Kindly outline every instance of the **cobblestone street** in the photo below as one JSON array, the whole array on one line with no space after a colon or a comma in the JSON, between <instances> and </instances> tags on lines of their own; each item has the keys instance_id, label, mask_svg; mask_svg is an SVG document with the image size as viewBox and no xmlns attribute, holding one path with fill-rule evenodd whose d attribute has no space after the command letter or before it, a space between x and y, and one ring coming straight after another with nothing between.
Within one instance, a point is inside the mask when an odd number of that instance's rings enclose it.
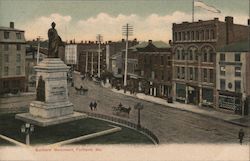
<instances>
[{"instance_id":1,"label":"cobblestone street","mask_svg":"<svg viewBox=\"0 0 250 161\"><path fill-rule=\"evenodd\" d=\"M141 112L141 124L147 128L154 132L159 139L161 143L238 143L238 132L241 127L237 125L235 125L216 119L210 117L206 117L196 114L184 111L145 101L112 92L110 89L104 88L100 86L88 81L84 81L83 84L84 87L90 89L86 95L81 95L77 94L74 88L70 87L70 99L74 105L76 110L83 111L91 111L89 107L90 101L97 101L97 111L93 111L93 112L105 114L124 118L133 122L137 123L137 110L133 109L134 105L139 102L143 102L144 108ZM120 102L126 107L131 107L132 109L129 117L125 116L118 116L114 114L112 110L112 106L117 106ZM249 128L243 128L246 133L245 138L245 143L249 141Z\"/></svg>"}]
</instances>

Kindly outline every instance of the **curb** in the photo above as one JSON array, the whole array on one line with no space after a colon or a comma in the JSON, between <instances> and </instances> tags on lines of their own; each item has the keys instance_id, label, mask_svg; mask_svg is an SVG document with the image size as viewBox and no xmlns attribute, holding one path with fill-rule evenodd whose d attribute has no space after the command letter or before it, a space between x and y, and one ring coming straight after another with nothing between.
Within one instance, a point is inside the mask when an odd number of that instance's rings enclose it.
<instances>
[{"instance_id":1,"label":"curb","mask_svg":"<svg viewBox=\"0 0 250 161\"><path fill-rule=\"evenodd\" d=\"M207 116L207 117L222 121L228 123L235 125L237 125L243 127L250 127L250 125L248 125L240 123L233 121L227 120L220 118L219 118L212 116L201 113L194 112L189 110L177 108L161 104L161 103L154 102L147 100L139 98L135 96L127 95L125 94L112 91L112 88L111 90L112 92L123 95L137 99L141 100L155 104L161 105L165 107L174 109L182 111L189 112L195 114L197 114L203 116Z\"/></svg>"}]
</instances>

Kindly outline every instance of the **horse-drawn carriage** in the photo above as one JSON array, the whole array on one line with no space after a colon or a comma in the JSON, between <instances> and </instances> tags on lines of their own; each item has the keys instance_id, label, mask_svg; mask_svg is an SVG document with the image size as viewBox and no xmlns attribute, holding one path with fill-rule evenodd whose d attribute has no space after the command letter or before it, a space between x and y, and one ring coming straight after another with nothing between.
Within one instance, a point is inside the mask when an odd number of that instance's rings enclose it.
<instances>
[{"instance_id":1,"label":"horse-drawn carriage","mask_svg":"<svg viewBox=\"0 0 250 161\"><path fill-rule=\"evenodd\" d=\"M77 94L80 93L78 94L83 95L87 93L88 91L88 89L87 88L83 88L82 86L79 88L75 87L76 92Z\"/></svg>"},{"instance_id":2,"label":"horse-drawn carriage","mask_svg":"<svg viewBox=\"0 0 250 161\"><path fill-rule=\"evenodd\" d=\"M117 106L113 106L112 109L114 114L119 115L124 115L124 114L129 117L129 114L131 110L131 109L130 105L128 108L124 107L121 103Z\"/></svg>"}]
</instances>

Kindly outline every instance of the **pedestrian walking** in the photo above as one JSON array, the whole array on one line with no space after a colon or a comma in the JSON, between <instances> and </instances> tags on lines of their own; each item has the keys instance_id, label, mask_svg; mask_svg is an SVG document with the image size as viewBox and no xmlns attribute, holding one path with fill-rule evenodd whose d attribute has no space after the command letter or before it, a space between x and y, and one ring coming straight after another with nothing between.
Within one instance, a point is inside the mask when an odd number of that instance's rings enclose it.
<instances>
[{"instance_id":1,"label":"pedestrian walking","mask_svg":"<svg viewBox=\"0 0 250 161\"><path fill-rule=\"evenodd\" d=\"M93 102L91 102L89 106L92 112L93 108Z\"/></svg>"},{"instance_id":2,"label":"pedestrian walking","mask_svg":"<svg viewBox=\"0 0 250 161\"><path fill-rule=\"evenodd\" d=\"M242 144L244 136L244 132L243 129L240 129L238 136L240 143L241 144Z\"/></svg>"},{"instance_id":3,"label":"pedestrian walking","mask_svg":"<svg viewBox=\"0 0 250 161\"><path fill-rule=\"evenodd\" d=\"M97 110L97 105L96 100L93 104L94 110Z\"/></svg>"}]
</instances>

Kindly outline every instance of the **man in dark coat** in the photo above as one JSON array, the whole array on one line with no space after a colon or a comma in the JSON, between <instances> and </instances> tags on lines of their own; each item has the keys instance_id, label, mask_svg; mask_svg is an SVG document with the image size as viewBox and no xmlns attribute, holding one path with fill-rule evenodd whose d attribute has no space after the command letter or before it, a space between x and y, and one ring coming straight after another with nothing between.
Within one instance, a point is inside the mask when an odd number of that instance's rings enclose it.
<instances>
[{"instance_id":1,"label":"man in dark coat","mask_svg":"<svg viewBox=\"0 0 250 161\"><path fill-rule=\"evenodd\" d=\"M244 132L243 129L240 129L238 136L240 143L241 144L242 144L244 136Z\"/></svg>"},{"instance_id":2,"label":"man in dark coat","mask_svg":"<svg viewBox=\"0 0 250 161\"><path fill-rule=\"evenodd\" d=\"M89 106L92 112L93 108L93 103L91 102Z\"/></svg>"},{"instance_id":3,"label":"man in dark coat","mask_svg":"<svg viewBox=\"0 0 250 161\"><path fill-rule=\"evenodd\" d=\"M97 110L97 105L96 100L93 104L94 110Z\"/></svg>"}]
</instances>

